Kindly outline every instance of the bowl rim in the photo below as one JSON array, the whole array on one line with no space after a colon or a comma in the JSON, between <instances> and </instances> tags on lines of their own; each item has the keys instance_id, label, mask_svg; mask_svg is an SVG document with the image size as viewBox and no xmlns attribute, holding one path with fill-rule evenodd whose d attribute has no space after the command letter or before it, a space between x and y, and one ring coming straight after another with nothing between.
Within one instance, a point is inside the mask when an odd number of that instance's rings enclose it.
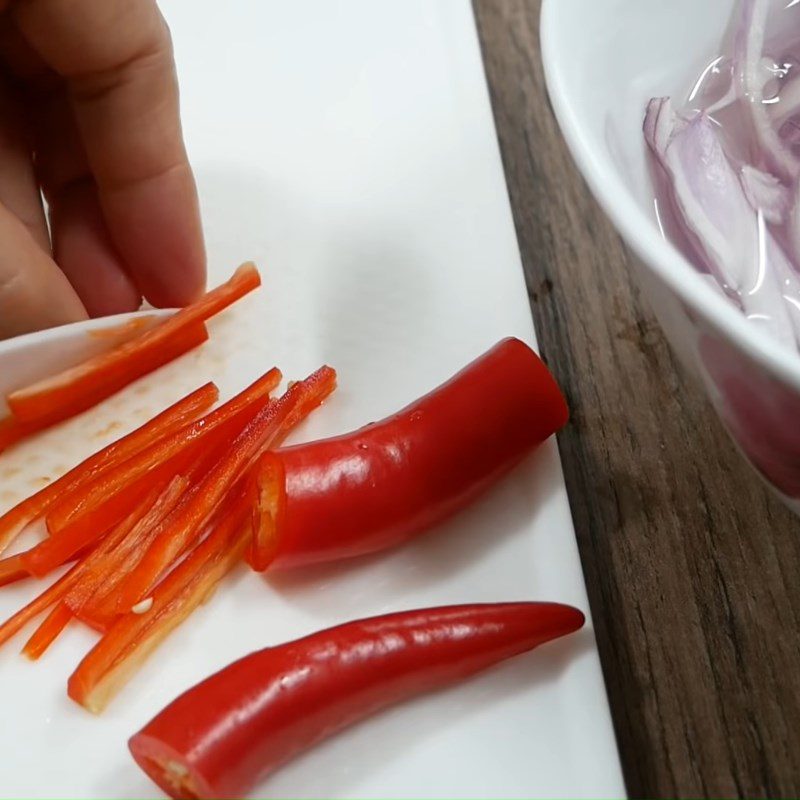
<instances>
[{"instance_id":1,"label":"bowl rim","mask_svg":"<svg viewBox=\"0 0 800 800\"><path fill-rule=\"evenodd\" d=\"M678 297L705 317L731 342L753 360L766 367L778 377L800 392L800 354L784 346L750 323L708 284L678 250L659 233L656 225L636 201L616 170L610 167L605 158L595 158L595 149L579 122L580 116L567 88L556 41L558 7L564 8L563 0L543 0L540 16L540 42L546 86L555 116L572 156L595 198L626 242L646 267L655 273Z\"/></svg>"}]
</instances>

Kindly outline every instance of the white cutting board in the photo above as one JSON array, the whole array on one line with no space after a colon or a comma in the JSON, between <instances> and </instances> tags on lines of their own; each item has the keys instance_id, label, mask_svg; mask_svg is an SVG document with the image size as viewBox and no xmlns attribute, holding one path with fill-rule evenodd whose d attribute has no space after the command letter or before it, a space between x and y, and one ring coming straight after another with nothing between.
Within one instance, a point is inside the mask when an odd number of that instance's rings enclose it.
<instances>
[{"instance_id":1,"label":"white cutting board","mask_svg":"<svg viewBox=\"0 0 800 800\"><path fill-rule=\"evenodd\" d=\"M207 2L170 0L161 4L172 29L181 81L185 135L199 182L213 285L226 277L237 263L252 258L263 268L264 288L212 324L210 343L87 414L0 457L0 509L206 380L214 379L226 397L275 363L297 378L326 361L338 369L341 389L295 439L342 432L392 412L445 379L503 336L514 335L536 344L470 5L466 0L333 0ZM344 620L399 609L457 602L538 599L568 602L587 611L587 599L555 443L551 442L478 505L419 541L387 554L272 580L241 570L161 647L100 718L92 717L65 697L65 680L95 636L73 626L37 665L16 656L24 636L0 651L3 721L0 727L0 794L9 797L159 797L159 792L138 770L126 751L126 738L182 690L243 654ZM345 732L283 769L256 791L259 797L613 797L625 794L591 623L580 634L521 657L457 688L398 707ZM31 595L31 587L0 589L0 613L9 614Z\"/></svg>"}]
</instances>

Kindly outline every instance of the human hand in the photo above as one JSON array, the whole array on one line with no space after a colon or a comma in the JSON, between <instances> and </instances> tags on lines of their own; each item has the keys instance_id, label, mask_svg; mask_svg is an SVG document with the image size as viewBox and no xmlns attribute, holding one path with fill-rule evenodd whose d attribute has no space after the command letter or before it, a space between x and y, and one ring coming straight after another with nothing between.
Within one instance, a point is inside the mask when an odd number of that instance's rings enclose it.
<instances>
[{"instance_id":1,"label":"human hand","mask_svg":"<svg viewBox=\"0 0 800 800\"><path fill-rule=\"evenodd\" d=\"M154 0L0 0L0 338L93 316L136 310L143 297L156 306L183 305L195 298L205 284L205 258L195 185L181 135L176 78L168 29ZM49 234L40 194L48 200Z\"/></svg>"}]
</instances>

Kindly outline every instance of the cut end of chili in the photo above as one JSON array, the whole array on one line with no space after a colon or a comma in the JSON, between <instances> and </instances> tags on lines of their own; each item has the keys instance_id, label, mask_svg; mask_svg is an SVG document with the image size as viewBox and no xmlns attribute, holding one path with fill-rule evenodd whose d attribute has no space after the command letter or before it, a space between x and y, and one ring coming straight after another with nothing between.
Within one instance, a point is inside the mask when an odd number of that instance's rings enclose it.
<instances>
[{"instance_id":1,"label":"cut end of chili","mask_svg":"<svg viewBox=\"0 0 800 800\"><path fill-rule=\"evenodd\" d=\"M285 479L281 459L272 452L264 453L254 468L253 481L254 485L252 522L253 532L253 539L246 555L246 560L253 570L260 572L266 570L272 561L278 549L282 519L285 512Z\"/></svg>"},{"instance_id":2,"label":"cut end of chili","mask_svg":"<svg viewBox=\"0 0 800 800\"><path fill-rule=\"evenodd\" d=\"M130 741L129 748L136 761L142 769L167 795L178 800L198 800L217 797L213 790L179 753L173 750L157 739L141 734Z\"/></svg>"}]
</instances>

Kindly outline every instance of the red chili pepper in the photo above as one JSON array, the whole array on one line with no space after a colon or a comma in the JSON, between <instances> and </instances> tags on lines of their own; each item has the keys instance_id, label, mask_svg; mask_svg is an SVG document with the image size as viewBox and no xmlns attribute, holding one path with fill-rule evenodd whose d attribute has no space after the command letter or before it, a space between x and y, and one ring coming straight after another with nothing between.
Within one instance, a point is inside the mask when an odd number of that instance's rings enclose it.
<instances>
[{"instance_id":1,"label":"red chili pepper","mask_svg":"<svg viewBox=\"0 0 800 800\"><path fill-rule=\"evenodd\" d=\"M498 662L580 629L584 622L583 614L572 607L549 603L510 603L457 606L404 612L352 622L246 656L184 693L132 737L128 745L139 766L166 792L174 798L237 798L247 794L257 783L295 755L344 728L381 709L414 696L455 683Z\"/></svg>"},{"instance_id":2,"label":"red chili pepper","mask_svg":"<svg viewBox=\"0 0 800 800\"><path fill-rule=\"evenodd\" d=\"M465 507L537 446L566 423L569 410L555 381L538 356L519 340L507 338L437 389L390 418L353 433L279 451L280 464L268 458L263 464L275 474L283 473L284 479L268 499L267 520L256 524L256 539L249 557L252 566L282 568L361 555L398 544Z\"/></svg>"},{"instance_id":3,"label":"red chili pepper","mask_svg":"<svg viewBox=\"0 0 800 800\"><path fill-rule=\"evenodd\" d=\"M162 523L147 551L121 587L119 598L119 611L124 612L143 599L159 577L199 534L204 525L244 473L281 432L289 428L323 401L335 387L335 371L329 367L322 367L306 379L292 385L281 398L262 410L231 443L224 458L219 461L182 505Z\"/></svg>"},{"instance_id":4,"label":"red chili pepper","mask_svg":"<svg viewBox=\"0 0 800 800\"><path fill-rule=\"evenodd\" d=\"M12 393L7 399L10 410L17 420L49 425L72 416L91 407L142 376L167 363L208 338L203 323L260 285L260 277L254 265L249 263L240 266L229 281L209 292L195 303L181 310L162 324L109 352L88 360L73 368Z\"/></svg>"},{"instance_id":5,"label":"red chili pepper","mask_svg":"<svg viewBox=\"0 0 800 800\"><path fill-rule=\"evenodd\" d=\"M89 457L55 481L18 504L0 517L0 553L6 548L29 523L46 513L53 504L87 482L144 449L160 438L192 421L218 399L218 388L212 383L207 383L175 403L143 425Z\"/></svg>"}]
</instances>

